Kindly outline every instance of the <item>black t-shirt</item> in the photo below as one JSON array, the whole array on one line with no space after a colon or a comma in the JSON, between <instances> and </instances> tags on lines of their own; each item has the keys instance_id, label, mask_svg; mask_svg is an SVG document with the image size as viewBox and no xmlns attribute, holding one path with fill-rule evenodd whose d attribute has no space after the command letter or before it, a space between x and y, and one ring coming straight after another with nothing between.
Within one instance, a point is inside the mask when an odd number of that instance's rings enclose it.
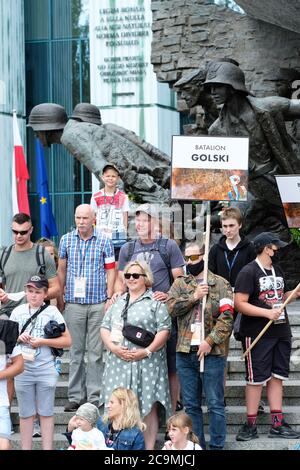
<instances>
[{"instance_id":1,"label":"black t-shirt","mask_svg":"<svg viewBox=\"0 0 300 470\"><path fill-rule=\"evenodd\" d=\"M235 284L235 293L242 293L249 294L249 303L255 306L263 308L272 308L275 304L284 303L283 296L286 291L284 277L283 273L279 266L274 266L276 281L276 291L275 289L274 278L271 270L265 270L265 274L256 261L252 261L240 271ZM267 318L242 315L241 324L241 335L249 337L256 337L269 321ZM291 331L286 310L285 315L286 322L278 324L273 323L264 334L265 337L291 337Z\"/></svg>"}]
</instances>

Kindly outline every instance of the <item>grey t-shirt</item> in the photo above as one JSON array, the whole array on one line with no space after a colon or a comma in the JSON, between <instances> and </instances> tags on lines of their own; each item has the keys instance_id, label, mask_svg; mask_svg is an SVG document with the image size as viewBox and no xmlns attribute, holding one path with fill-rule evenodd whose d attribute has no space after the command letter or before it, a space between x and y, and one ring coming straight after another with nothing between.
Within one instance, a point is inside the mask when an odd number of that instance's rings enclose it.
<instances>
[{"instance_id":1,"label":"grey t-shirt","mask_svg":"<svg viewBox=\"0 0 300 470\"><path fill-rule=\"evenodd\" d=\"M130 261L128 258L129 243L125 243L120 250L118 267L119 271L123 271L127 263L132 260L136 260L145 262L149 265L153 275L154 283L152 287L153 291L168 292L170 285L170 279L168 269L160 255L158 250L157 241L150 243L143 243L139 240L136 240L134 247L134 252ZM172 269L184 266L184 260L181 252L177 244L174 240L168 239L166 246L166 251L168 252L170 265Z\"/></svg>"},{"instance_id":2,"label":"grey t-shirt","mask_svg":"<svg viewBox=\"0 0 300 470\"><path fill-rule=\"evenodd\" d=\"M31 249L23 251L15 251L14 246L4 267L5 287L5 292L14 293L24 291L24 286L30 277L36 274L39 274L40 267L38 265L36 258L36 245L35 243ZM45 249L44 255L46 272L45 271L45 276L49 279L56 277L56 267L53 259ZM0 312L1 313L2 308L5 313L10 314L13 309L19 305L26 302L26 297L24 296L21 300L16 302L12 301L2 304ZM1 259L2 250L0 254Z\"/></svg>"}]
</instances>

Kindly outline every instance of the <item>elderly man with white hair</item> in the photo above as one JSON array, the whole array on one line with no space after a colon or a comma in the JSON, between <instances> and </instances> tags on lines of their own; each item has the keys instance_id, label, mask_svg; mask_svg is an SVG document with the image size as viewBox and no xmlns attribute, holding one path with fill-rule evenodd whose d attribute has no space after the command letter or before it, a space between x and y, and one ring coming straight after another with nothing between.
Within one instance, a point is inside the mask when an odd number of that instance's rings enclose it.
<instances>
[{"instance_id":1,"label":"elderly man with white hair","mask_svg":"<svg viewBox=\"0 0 300 470\"><path fill-rule=\"evenodd\" d=\"M85 393L88 402L99 406L100 387L103 370L103 347L99 334L105 310L105 305L113 293L115 274L115 262L113 246L110 239L103 233L98 234L94 228L95 218L95 213L89 204L82 204L77 207L75 213L76 229L64 235L61 239L59 247L59 259L58 274L61 286L65 288L65 296L66 306L65 310L66 320L72 339L72 345L70 351L70 362L68 396L69 401L65 407L65 411L76 411L85 398ZM84 356L87 346L87 363L85 369ZM85 387L82 383L85 376Z\"/></svg>"}]
</instances>

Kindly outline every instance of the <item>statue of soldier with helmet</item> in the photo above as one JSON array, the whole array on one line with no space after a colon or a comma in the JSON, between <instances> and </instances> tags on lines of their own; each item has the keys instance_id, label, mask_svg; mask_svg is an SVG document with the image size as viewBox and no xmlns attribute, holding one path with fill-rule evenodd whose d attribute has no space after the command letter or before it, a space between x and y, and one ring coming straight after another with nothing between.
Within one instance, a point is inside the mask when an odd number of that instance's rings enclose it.
<instances>
[{"instance_id":1,"label":"statue of soldier with helmet","mask_svg":"<svg viewBox=\"0 0 300 470\"><path fill-rule=\"evenodd\" d=\"M210 62L207 67L204 80L201 85L202 94L209 93L213 99L218 109L218 115L208 128L208 134L218 136L240 136L249 137L249 191L256 198L247 209L248 224L255 221L256 226L265 219L267 210L269 219L273 225L269 229L280 233L289 241L290 235L286 229L287 225L274 175L283 174L300 174L300 158L293 149L291 140L286 129L285 122L300 118L300 100L274 96L259 98L254 97L245 86L245 76L238 63L230 59L224 59ZM183 78L174 85L175 89L185 90L190 77Z\"/></svg>"}]
</instances>

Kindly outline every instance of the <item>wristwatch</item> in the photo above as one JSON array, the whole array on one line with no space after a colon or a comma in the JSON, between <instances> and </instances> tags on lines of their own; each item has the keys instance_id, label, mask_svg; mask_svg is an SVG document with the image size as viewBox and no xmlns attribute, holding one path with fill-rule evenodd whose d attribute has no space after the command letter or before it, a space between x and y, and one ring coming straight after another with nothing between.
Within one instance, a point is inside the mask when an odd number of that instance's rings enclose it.
<instances>
[{"instance_id":1,"label":"wristwatch","mask_svg":"<svg viewBox=\"0 0 300 470\"><path fill-rule=\"evenodd\" d=\"M145 348L145 352L146 352L148 358L151 358L152 354L152 351L147 348Z\"/></svg>"}]
</instances>

